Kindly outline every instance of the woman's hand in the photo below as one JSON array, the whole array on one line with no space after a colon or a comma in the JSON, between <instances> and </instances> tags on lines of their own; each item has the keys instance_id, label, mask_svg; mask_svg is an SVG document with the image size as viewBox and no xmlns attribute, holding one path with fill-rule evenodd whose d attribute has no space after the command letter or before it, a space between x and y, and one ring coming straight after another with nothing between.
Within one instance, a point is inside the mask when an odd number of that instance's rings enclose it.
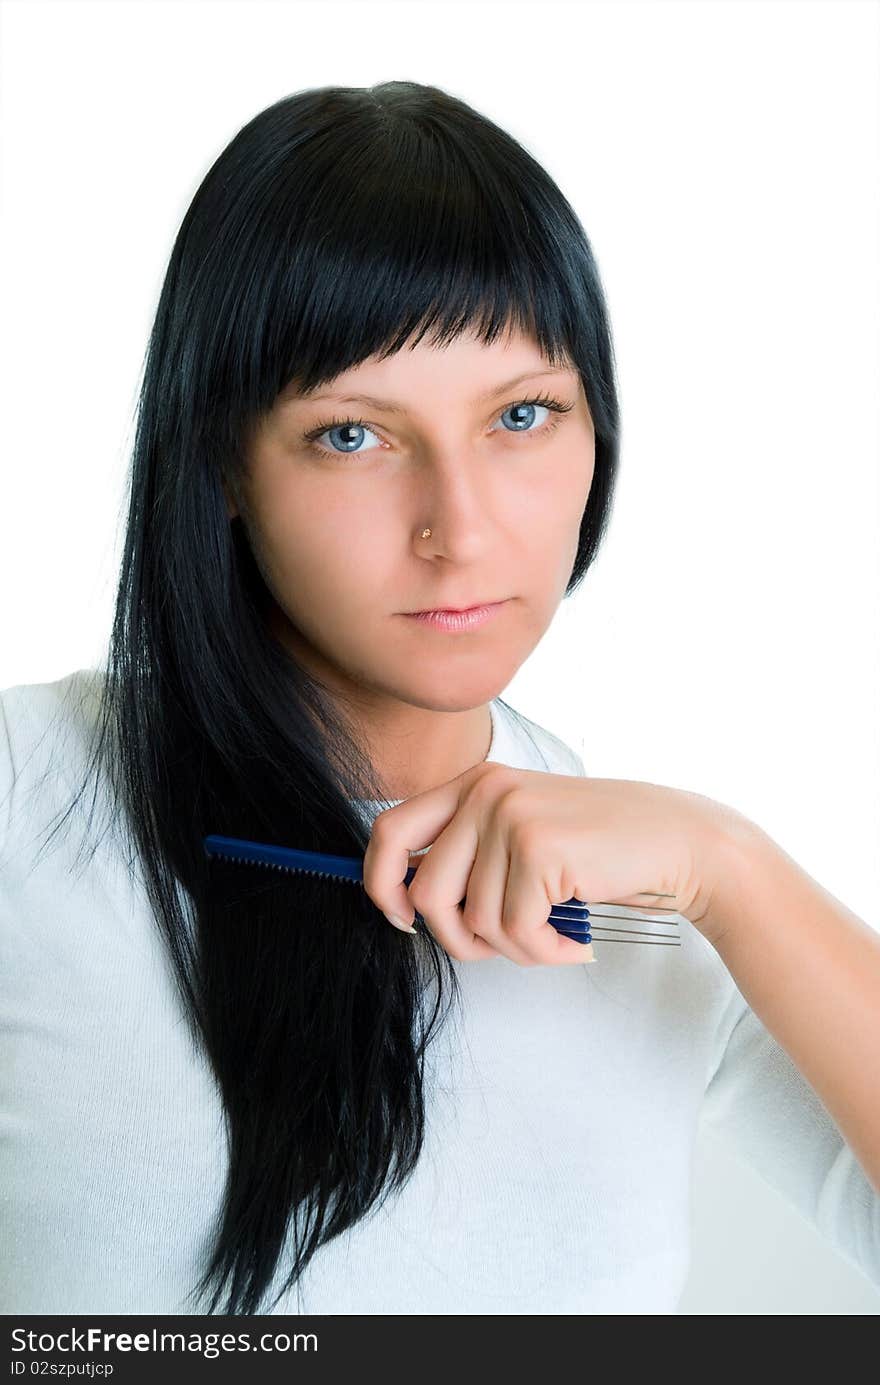
<instances>
[{"instance_id":1,"label":"woman's hand","mask_svg":"<svg viewBox=\"0 0 880 1385\"><path fill-rule=\"evenodd\" d=\"M560 935L548 919L552 906L574 898L656 909L660 897L699 928L708 915L725 845L753 825L734 810L701 795L644 782L552 774L483 761L447 783L414 796L375 817L362 871L365 890L379 909L410 924L416 909L449 955L460 960L478 960L503 955L522 966L576 964L585 962L586 945ZM410 866L417 870L408 888L402 883ZM429 846L430 851L411 860L411 854Z\"/></svg>"}]
</instances>

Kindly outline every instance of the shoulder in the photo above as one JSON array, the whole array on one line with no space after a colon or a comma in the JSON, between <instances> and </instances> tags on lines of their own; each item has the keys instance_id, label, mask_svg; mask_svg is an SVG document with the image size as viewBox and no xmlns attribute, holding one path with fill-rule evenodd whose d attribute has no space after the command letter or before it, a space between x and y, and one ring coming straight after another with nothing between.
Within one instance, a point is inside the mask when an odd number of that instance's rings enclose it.
<instances>
[{"instance_id":1,"label":"shoulder","mask_svg":"<svg viewBox=\"0 0 880 1385\"><path fill-rule=\"evenodd\" d=\"M76 670L57 680L41 683L21 683L0 690L0 851L6 846L15 819L29 808L38 789L57 786L63 791L78 787L76 780L84 764L97 717L103 680L102 670L90 668Z\"/></svg>"},{"instance_id":2,"label":"shoulder","mask_svg":"<svg viewBox=\"0 0 880 1385\"><path fill-rule=\"evenodd\" d=\"M494 743L488 758L523 768L541 769L553 773L586 776L586 770L582 759L565 741L548 729L529 718L497 697L492 704L498 715L499 744Z\"/></svg>"}]
</instances>

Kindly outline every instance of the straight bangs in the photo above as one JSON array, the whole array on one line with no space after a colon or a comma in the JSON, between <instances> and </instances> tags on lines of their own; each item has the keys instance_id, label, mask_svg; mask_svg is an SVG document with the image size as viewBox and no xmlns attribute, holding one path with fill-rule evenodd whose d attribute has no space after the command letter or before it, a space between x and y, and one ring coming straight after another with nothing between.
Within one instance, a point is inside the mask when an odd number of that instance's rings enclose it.
<instances>
[{"instance_id":1,"label":"straight bangs","mask_svg":"<svg viewBox=\"0 0 880 1385\"><path fill-rule=\"evenodd\" d=\"M252 144L266 140L267 112L243 128L222 157L242 171L234 202L215 165L198 195L224 203L215 233L199 253L201 274L213 280L197 297L220 312L195 332L205 340L205 395L222 403L238 470L242 470L248 427L269 411L285 388L305 395L369 358L382 359L425 338L439 348L468 333L487 345L511 330L533 338L550 365L578 368L599 439L615 435L616 421L597 344L596 314L604 312L591 250L575 214L538 164L506 133L480 117L470 135L463 105L447 113L428 103L423 87L417 100L407 96L408 83L388 83L379 88L384 104L364 112L362 91L350 106L345 88L327 96L323 109L333 104L333 135L301 132L294 159L285 147L273 175L258 164ZM288 101L269 110L282 125ZM202 210L201 226L214 220Z\"/></svg>"}]
</instances>

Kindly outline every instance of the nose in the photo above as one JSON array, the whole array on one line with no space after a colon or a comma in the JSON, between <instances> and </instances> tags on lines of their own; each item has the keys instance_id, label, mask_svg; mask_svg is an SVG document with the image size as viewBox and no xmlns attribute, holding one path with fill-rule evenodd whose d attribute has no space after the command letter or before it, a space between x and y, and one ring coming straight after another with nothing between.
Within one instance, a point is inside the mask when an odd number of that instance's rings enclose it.
<instances>
[{"instance_id":1,"label":"nose","mask_svg":"<svg viewBox=\"0 0 880 1385\"><path fill-rule=\"evenodd\" d=\"M418 551L423 556L442 557L464 563L482 555L493 524L495 501L486 476L477 465L463 463L460 448L454 457L448 456L438 461L435 454L431 467L418 475L414 489L412 529L416 535ZM424 534L425 529L431 530L429 535Z\"/></svg>"}]
</instances>

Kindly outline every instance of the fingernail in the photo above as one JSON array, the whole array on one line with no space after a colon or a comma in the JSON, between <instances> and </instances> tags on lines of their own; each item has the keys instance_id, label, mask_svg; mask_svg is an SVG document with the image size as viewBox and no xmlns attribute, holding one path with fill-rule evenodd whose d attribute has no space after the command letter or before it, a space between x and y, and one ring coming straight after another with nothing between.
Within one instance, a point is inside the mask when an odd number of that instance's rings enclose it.
<instances>
[{"instance_id":1,"label":"fingernail","mask_svg":"<svg viewBox=\"0 0 880 1385\"><path fill-rule=\"evenodd\" d=\"M402 918L389 914L385 914L385 916L391 924L400 930L412 934L416 934L415 928L407 924Z\"/></svg>"}]
</instances>

